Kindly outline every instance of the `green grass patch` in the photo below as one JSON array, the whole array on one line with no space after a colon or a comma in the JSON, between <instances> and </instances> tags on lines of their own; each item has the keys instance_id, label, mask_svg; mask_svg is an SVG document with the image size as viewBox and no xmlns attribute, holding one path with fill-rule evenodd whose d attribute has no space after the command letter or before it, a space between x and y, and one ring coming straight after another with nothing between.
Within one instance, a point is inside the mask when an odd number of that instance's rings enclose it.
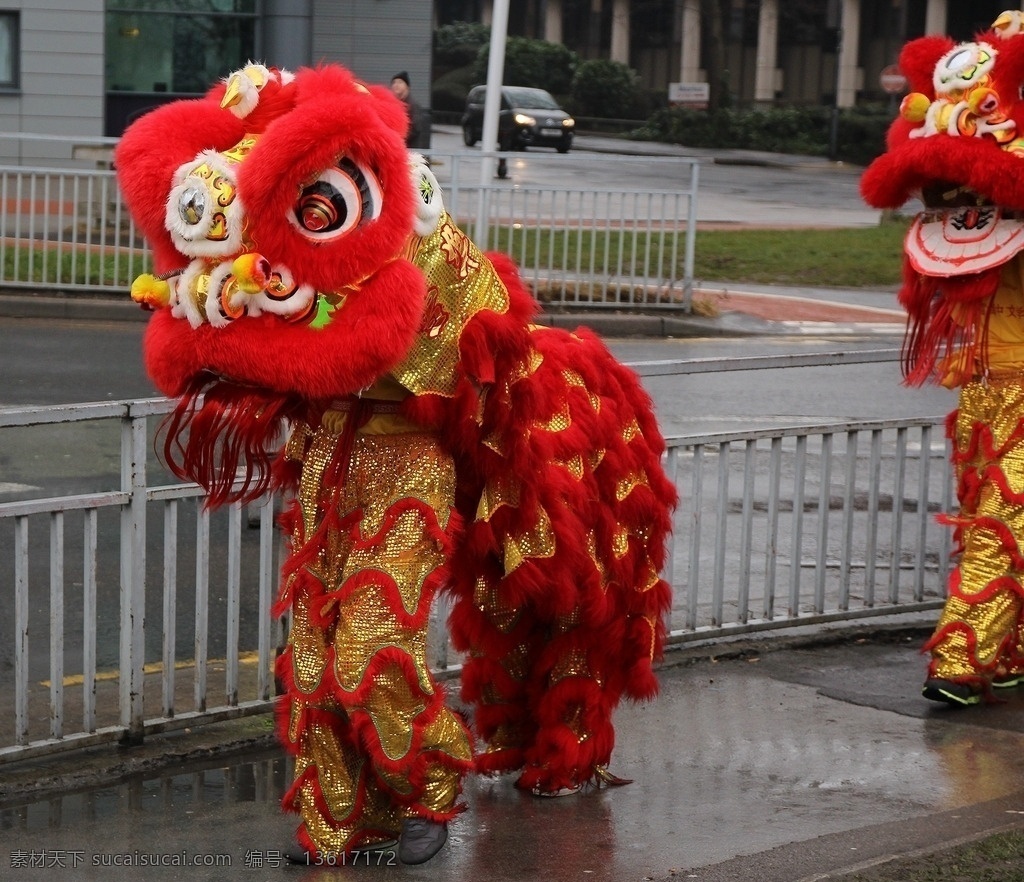
<instances>
[{"instance_id":1,"label":"green grass patch","mask_svg":"<svg viewBox=\"0 0 1024 882\"><path fill-rule=\"evenodd\" d=\"M920 857L894 861L857 873L843 877L844 882L1024 882L1024 829L999 834L971 843Z\"/></svg>"},{"instance_id":2,"label":"green grass patch","mask_svg":"<svg viewBox=\"0 0 1024 882\"><path fill-rule=\"evenodd\" d=\"M698 283L713 281L744 282L777 285L821 285L851 288L897 288L901 281L902 251L908 220L895 218L871 227L815 229L748 229L697 231L694 276ZM606 271L613 277L620 274L682 278L685 236L667 231L641 231L626 233L598 230L500 229L489 247L508 253L523 267L589 273Z\"/></svg>"},{"instance_id":3,"label":"green grass patch","mask_svg":"<svg viewBox=\"0 0 1024 882\"><path fill-rule=\"evenodd\" d=\"M777 285L825 285L834 287L867 288L898 286L901 280L902 248L907 226L906 221L887 221L873 227L811 230L745 229L722 231L698 231L696 240L695 277L699 282L714 281L746 282Z\"/></svg>"},{"instance_id":4,"label":"green grass patch","mask_svg":"<svg viewBox=\"0 0 1024 882\"><path fill-rule=\"evenodd\" d=\"M52 286L79 285L123 287L127 291L136 275L148 270L151 262L136 255L130 262L123 252L119 253L111 248L101 249L94 246L53 242L37 246L15 246L0 244L0 263L3 279Z\"/></svg>"},{"instance_id":5,"label":"green grass patch","mask_svg":"<svg viewBox=\"0 0 1024 882\"><path fill-rule=\"evenodd\" d=\"M889 220L873 227L826 229L748 229L697 231L694 274L697 284L712 282L753 283L790 286L813 285L853 288L886 288L899 286L906 220ZM552 270L558 278L594 280L601 284L643 279L680 280L684 277L685 232L670 229L626 231L602 230L598 222L593 229L503 228L494 231L487 248L507 253L524 269ZM53 242L36 245L0 245L0 267L5 280L55 286L66 285L111 286L127 290L135 276L148 269L149 260L136 251L130 261L127 252L115 248ZM599 300L603 297L590 292L585 299Z\"/></svg>"},{"instance_id":6,"label":"green grass patch","mask_svg":"<svg viewBox=\"0 0 1024 882\"><path fill-rule=\"evenodd\" d=\"M623 231L601 229L599 223L591 230L540 228L498 229L493 233L487 249L507 253L522 267L531 269L536 267L567 272L598 273L607 272L610 276L625 275L653 276L681 274L685 250L685 234L675 231Z\"/></svg>"}]
</instances>

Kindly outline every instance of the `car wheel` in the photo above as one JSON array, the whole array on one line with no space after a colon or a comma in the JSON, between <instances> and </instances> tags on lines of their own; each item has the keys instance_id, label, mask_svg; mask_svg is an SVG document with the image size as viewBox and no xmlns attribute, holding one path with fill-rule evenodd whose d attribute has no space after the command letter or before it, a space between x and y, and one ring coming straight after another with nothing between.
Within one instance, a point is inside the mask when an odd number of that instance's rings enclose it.
<instances>
[{"instance_id":1,"label":"car wheel","mask_svg":"<svg viewBox=\"0 0 1024 882\"><path fill-rule=\"evenodd\" d=\"M558 153L563 154L568 153L570 149L571 143L560 143L556 148Z\"/></svg>"},{"instance_id":2,"label":"car wheel","mask_svg":"<svg viewBox=\"0 0 1024 882\"><path fill-rule=\"evenodd\" d=\"M473 147L477 142L479 140L468 123L463 126L463 136L464 144L468 147Z\"/></svg>"}]
</instances>

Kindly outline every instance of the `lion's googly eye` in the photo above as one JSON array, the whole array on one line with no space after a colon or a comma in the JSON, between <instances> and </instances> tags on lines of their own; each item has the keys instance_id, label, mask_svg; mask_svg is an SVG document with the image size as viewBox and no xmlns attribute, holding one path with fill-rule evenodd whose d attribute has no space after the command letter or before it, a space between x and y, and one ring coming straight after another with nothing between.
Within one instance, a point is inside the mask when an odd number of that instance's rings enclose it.
<instances>
[{"instance_id":1,"label":"lion's googly eye","mask_svg":"<svg viewBox=\"0 0 1024 882\"><path fill-rule=\"evenodd\" d=\"M288 219L305 237L315 241L325 241L340 237L380 216L382 202L381 189L376 177L372 172L343 157L336 166L324 170L315 181L303 187Z\"/></svg>"}]
</instances>

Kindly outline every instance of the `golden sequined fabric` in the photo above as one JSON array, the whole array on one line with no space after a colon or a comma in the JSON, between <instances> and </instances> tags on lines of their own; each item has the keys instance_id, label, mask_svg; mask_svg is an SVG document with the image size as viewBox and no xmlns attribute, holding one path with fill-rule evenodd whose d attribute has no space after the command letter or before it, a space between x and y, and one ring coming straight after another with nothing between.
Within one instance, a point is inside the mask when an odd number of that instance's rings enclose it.
<instances>
[{"instance_id":1,"label":"golden sequined fabric","mask_svg":"<svg viewBox=\"0 0 1024 882\"><path fill-rule=\"evenodd\" d=\"M504 559L505 575L510 574L528 558L548 558L554 555L556 546L554 533L548 515L540 509L537 513L537 523L534 528L514 536L506 536L504 544Z\"/></svg>"},{"instance_id":2,"label":"golden sequined fabric","mask_svg":"<svg viewBox=\"0 0 1024 882\"><path fill-rule=\"evenodd\" d=\"M426 659L428 613L446 555L437 534L448 526L455 488L454 464L433 435L403 431L406 424L396 413L368 414L363 405L329 410L306 441L299 495L302 516L293 541L300 550L307 537L315 537L320 551L294 579L293 622L290 638L293 709L289 731L298 753L296 776L307 779L296 797L308 834L321 850L341 851L386 832L397 833L404 815L417 809L442 816L453 811L463 772L472 760L466 728L444 704L444 695L432 679ZM354 792L366 792L365 807L353 814Z\"/></svg>"},{"instance_id":3,"label":"golden sequined fabric","mask_svg":"<svg viewBox=\"0 0 1024 882\"><path fill-rule=\"evenodd\" d=\"M930 675L947 679L984 678L1024 670L1018 630L1024 608L1024 563L1018 543L1024 535L1024 382L971 382L962 389L955 428L955 462L959 481L961 510L952 520L961 546L961 557L946 604L930 645L933 658Z\"/></svg>"},{"instance_id":4,"label":"golden sequined fabric","mask_svg":"<svg viewBox=\"0 0 1024 882\"><path fill-rule=\"evenodd\" d=\"M424 272L428 285L428 299L422 324L407 357L391 373L407 389L416 394L429 393L451 395L455 390L459 357L459 338L472 317L485 310L503 315L509 308L508 292L490 264L447 214L443 214L434 232L419 241L411 260Z\"/></svg>"}]
</instances>

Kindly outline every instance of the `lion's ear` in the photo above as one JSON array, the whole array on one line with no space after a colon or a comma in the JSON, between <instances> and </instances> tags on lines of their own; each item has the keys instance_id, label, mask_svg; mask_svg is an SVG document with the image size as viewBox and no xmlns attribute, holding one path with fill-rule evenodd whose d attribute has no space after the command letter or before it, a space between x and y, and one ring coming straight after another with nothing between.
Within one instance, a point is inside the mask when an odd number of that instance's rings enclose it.
<instances>
[{"instance_id":1,"label":"lion's ear","mask_svg":"<svg viewBox=\"0 0 1024 882\"><path fill-rule=\"evenodd\" d=\"M416 236L425 237L433 233L445 209L441 188L428 163L422 155L414 153L410 155L411 182L416 196L416 213L413 232Z\"/></svg>"},{"instance_id":2,"label":"lion's ear","mask_svg":"<svg viewBox=\"0 0 1024 882\"><path fill-rule=\"evenodd\" d=\"M912 40L904 46L899 56L898 67L907 79L910 92L917 92L934 97L933 77L936 65L943 56L955 47L955 42L947 36L931 35Z\"/></svg>"},{"instance_id":3,"label":"lion's ear","mask_svg":"<svg viewBox=\"0 0 1024 882\"><path fill-rule=\"evenodd\" d=\"M381 119L392 129L399 133L404 143L409 125L409 117L404 105L388 88L378 85L367 85L368 92L379 102L377 112Z\"/></svg>"}]
</instances>

